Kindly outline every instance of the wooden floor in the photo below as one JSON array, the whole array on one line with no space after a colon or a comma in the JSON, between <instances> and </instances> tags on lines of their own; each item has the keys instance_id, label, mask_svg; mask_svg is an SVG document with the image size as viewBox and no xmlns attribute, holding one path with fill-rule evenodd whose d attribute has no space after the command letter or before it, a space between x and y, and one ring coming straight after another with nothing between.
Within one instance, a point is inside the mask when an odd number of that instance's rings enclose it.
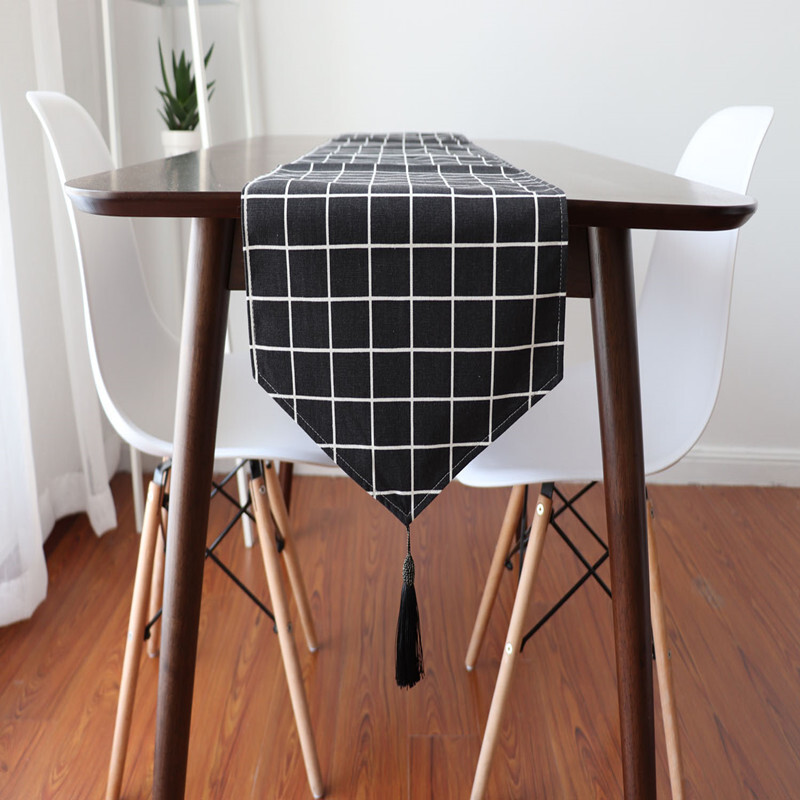
<instances>
[{"instance_id":1,"label":"wooden floor","mask_svg":"<svg viewBox=\"0 0 800 800\"><path fill-rule=\"evenodd\" d=\"M409 693L394 687L392 651L405 542L402 526L348 480L304 477L296 479L293 507L297 538L322 647L318 653L300 652L328 798L467 798L509 616L514 578L507 575L477 669L469 675L463 667L465 648L507 493L450 487L412 528L427 677ZM687 798L799 798L800 787L800 490L679 487L652 488L685 759ZM137 547L127 475L114 480L120 527L98 540L83 516L61 521L48 543L49 595L31 620L0 630L0 799L101 798L104 785ZM618 730L610 602L596 585L587 585L528 643L515 679L515 697L492 773L492 798L620 798ZM212 564L206 569L186 798L309 798L277 643L268 620ZM124 785L125 798L148 798L151 788L157 663L144 659ZM580 573L580 566L555 535L548 536L531 621ZM262 597L265 593L259 553L245 550L238 532L222 546L227 559ZM670 797L662 733L657 727L658 794ZM597 487L581 505L586 515L602 529L602 493ZM230 512L215 500L211 516L219 527Z\"/></svg>"}]
</instances>

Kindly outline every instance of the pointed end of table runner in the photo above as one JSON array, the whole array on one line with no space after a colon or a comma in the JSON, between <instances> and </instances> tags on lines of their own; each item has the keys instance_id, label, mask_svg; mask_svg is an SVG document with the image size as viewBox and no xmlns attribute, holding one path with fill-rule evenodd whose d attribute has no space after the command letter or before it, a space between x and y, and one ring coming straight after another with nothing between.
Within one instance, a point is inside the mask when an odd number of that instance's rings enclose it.
<instances>
[{"instance_id":1,"label":"pointed end of table runner","mask_svg":"<svg viewBox=\"0 0 800 800\"><path fill-rule=\"evenodd\" d=\"M424 667L418 606L414 584L415 568L410 549L410 529L407 525L407 553L403 566L403 579L396 637L396 666L395 675L397 685L402 688L412 688L424 675Z\"/></svg>"}]
</instances>

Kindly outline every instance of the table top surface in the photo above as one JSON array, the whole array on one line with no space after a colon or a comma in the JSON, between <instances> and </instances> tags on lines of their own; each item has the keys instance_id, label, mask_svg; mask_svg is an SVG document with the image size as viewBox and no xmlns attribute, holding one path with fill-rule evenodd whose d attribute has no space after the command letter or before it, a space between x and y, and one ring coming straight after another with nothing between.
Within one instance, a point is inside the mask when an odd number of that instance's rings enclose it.
<instances>
[{"instance_id":1,"label":"table top surface","mask_svg":"<svg viewBox=\"0 0 800 800\"><path fill-rule=\"evenodd\" d=\"M754 213L757 204L754 199L643 167L555 143L502 140L476 140L478 144L519 167L562 188L567 196L570 225L585 227L613 227L686 230L720 230L740 227ZM327 140L321 136L267 136L225 144L168 159L162 159L68 181L65 189L77 208L90 213L115 216L239 218L241 190L247 182L301 156Z\"/></svg>"}]
</instances>

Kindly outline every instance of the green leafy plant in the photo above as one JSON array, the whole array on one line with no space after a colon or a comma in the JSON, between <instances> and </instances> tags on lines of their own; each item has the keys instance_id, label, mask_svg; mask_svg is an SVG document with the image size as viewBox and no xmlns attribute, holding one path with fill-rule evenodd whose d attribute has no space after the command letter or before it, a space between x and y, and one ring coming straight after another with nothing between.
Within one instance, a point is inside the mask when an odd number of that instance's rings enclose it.
<instances>
[{"instance_id":1,"label":"green leafy plant","mask_svg":"<svg viewBox=\"0 0 800 800\"><path fill-rule=\"evenodd\" d=\"M192 72L192 62L186 58L185 51L181 51L180 58L176 60L175 51L172 52L172 69L174 88L170 86L159 38L158 45L161 69L165 88L156 87L164 105L158 112L169 130L194 130L199 121L198 103L195 78ZM209 101L213 94L215 81L210 81L206 87ZM213 43L204 58L204 63L207 68L214 47Z\"/></svg>"}]
</instances>

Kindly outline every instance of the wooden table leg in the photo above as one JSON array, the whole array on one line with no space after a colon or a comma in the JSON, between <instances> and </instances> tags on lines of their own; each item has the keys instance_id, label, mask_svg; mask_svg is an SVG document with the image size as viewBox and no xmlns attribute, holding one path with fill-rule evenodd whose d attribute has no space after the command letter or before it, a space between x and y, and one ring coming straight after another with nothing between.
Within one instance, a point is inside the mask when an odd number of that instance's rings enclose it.
<instances>
[{"instance_id":1,"label":"wooden table leg","mask_svg":"<svg viewBox=\"0 0 800 800\"><path fill-rule=\"evenodd\" d=\"M206 534L228 305L228 274L235 221L220 219L193 220L183 318L172 475L159 678L153 789L153 800L178 800L184 797Z\"/></svg>"},{"instance_id":2,"label":"wooden table leg","mask_svg":"<svg viewBox=\"0 0 800 800\"><path fill-rule=\"evenodd\" d=\"M629 230L625 229L590 229L590 263L593 287L592 319L600 417L605 492L613 601L622 755L624 800L655 800L656 794L651 638L646 531L646 510L635 299Z\"/></svg>"}]
</instances>

